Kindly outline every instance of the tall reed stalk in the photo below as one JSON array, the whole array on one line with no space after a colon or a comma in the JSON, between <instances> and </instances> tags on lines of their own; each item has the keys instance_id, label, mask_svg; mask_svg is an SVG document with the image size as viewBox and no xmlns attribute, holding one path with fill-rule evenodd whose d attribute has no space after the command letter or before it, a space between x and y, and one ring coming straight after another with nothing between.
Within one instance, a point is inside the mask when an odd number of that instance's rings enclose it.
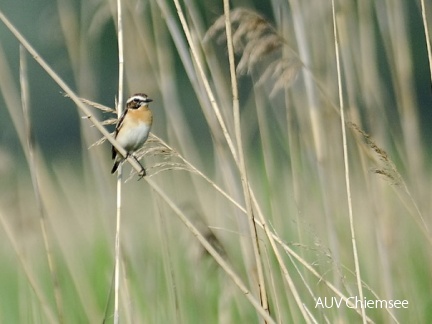
<instances>
[{"instance_id":1,"label":"tall reed stalk","mask_svg":"<svg viewBox=\"0 0 432 324\"><path fill-rule=\"evenodd\" d=\"M357 249L357 245L354 222L352 201L350 173L348 154L347 136L346 134L344 105L342 85L339 51L339 46L337 22L337 18L335 10L335 2L332 0L332 9L333 27L335 51L338 83L339 103L342 134L343 152L345 175L345 180L347 199L351 238L352 243L353 255L355 266L355 272L357 283L357 287L360 300L363 300L363 290L360 269L360 264ZM361 307L363 324L367 323L365 307Z\"/></svg>"},{"instance_id":2,"label":"tall reed stalk","mask_svg":"<svg viewBox=\"0 0 432 324\"><path fill-rule=\"evenodd\" d=\"M115 261L114 284L114 323L119 324L119 317L120 271L121 251L120 244L121 246L120 235L122 208L122 165L120 164L118 168L117 177L116 221L115 248ZM124 76L124 61L123 38L122 4L122 0L117 0L117 22L118 44L119 70L118 92L117 105L117 116L119 120L123 112Z\"/></svg>"}]
</instances>

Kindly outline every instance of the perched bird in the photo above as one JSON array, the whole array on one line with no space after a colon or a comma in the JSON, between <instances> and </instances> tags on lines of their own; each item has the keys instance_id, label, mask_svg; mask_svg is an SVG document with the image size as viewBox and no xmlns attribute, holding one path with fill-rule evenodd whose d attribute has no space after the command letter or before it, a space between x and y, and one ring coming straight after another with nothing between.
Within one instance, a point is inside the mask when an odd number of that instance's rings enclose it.
<instances>
[{"instance_id":1,"label":"perched bird","mask_svg":"<svg viewBox=\"0 0 432 324\"><path fill-rule=\"evenodd\" d=\"M131 153L137 162L139 161L136 158L132 153L140 149L147 139L152 125L153 118L152 111L149 109L148 104L153 101L146 94L138 93L129 98L126 103L126 107L117 123L114 137L127 152L128 157ZM120 163L126 159L119 154L113 145L112 150L112 159L116 159L115 160L111 173L115 173ZM146 175L145 169L143 168L139 175L144 176Z\"/></svg>"}]
</instances>

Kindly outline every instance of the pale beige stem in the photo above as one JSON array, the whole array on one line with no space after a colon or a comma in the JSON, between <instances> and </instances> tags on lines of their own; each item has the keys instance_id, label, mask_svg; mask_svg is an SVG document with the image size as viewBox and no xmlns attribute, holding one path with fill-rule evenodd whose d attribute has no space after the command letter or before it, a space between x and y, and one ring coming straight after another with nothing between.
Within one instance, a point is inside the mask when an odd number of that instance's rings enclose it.
<instances>
[{"instance_id":1,"label":"pale beige stem","mask_svg":"<svg viewBox=\"0 0 432 324\"><path fill-rule=\"evenodd\" d=\"M359 294L359 299L363 301L363 292L359 261L355 233L353 214L353 209L351 195L351 190L349 168L348 151L345 122L344 103L342 91L342 86L340 62L339 51L339 45L337 29L335 7L334 0L332 0L332 11L333 27L335 46L335 50L337 71L337 75L339 95L340 116L342 132L343 148L343 154L345 174L345 178L347 198L352 245L354 262L355 264L355 270L357 282L357 287ZM363 324L367 322L366 312L364 306L361 309Z\"/></svg>"}]
</instances>

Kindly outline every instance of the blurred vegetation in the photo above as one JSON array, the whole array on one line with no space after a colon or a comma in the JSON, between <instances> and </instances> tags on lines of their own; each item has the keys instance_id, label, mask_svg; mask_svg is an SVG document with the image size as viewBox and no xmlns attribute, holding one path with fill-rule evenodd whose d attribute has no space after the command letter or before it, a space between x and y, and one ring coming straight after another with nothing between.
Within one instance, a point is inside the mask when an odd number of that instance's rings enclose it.
<instances>
[{"instance_id":1,"label":"blurred vegetation","mask_svg":"<svg viewBox=\"0 0 432 324\"><path fill-rule=\"evenodd\" d=\"M315 297L358 296L347 206L331 6L331 1L241 1L231 1L243 141L249 186L255 198L254 213L265 217L267 228L279 239L276 251L265 231L257 229L272 318L278 323L305 322L361 322L361 316L349 308L315 309ZM92 146L101 136L32 57L26 55L31 130L35 157L32 161L26 142L28 133L20 97L20 45L4 24L0 22L0 257L3 263L0 272L0 323L91 323L112 320L115 213L115 178L109 174L111 161L108 143ZM345 103L353 212L364 296L370 299L408 299L409 309L390 311L379 309L365 311L370 320L378 323L405 322L427 323L432 321L431 184L432 103L430 70L419 1L341 1L337 3L343 94ZM168 144L151 139L142 152L148 173L216 248L258 299L257 281L248 227L241 173L222 132L173 3L166 0L123 0L126 96L143 91L151 97L155 120L152 132ZM122 268L121 321L127 323L253 323L262 321L243 294L176 217L175 213L145 180L138 182L133 178L124 184L124 214L122 228ZM47 1L3 0L0 9L53 69L81 97L114 108L118 88L117 2L105 0L65 0ZM222 1L185 0L181 3L204 72L232 139L236 126L233 118L231 86ZM278 251L310 318L300 310L277 255ZM50 242L56 271L50 270L44 238ZM92 108L100 121L114 116ZM427 4L426 16L432 22L432 6ZM46 234L40 224L43 218L46 222Z\"/></svg>"}]
</instances>

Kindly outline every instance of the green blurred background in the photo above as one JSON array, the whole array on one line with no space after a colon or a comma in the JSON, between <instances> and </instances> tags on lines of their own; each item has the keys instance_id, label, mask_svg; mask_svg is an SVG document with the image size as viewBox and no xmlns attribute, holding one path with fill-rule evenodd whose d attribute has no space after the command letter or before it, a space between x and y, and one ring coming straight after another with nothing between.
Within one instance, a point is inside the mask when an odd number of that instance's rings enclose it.
<instances>
[{"instance_id":1,"label":"green blurred background","mask_svg":"<svg viewBox=\"0 0 432 324\"><path fill-rule=\"evenodd\" d=\"M114 21L103 1L64 1L74 14L76 31L86 36L82 44L76 44L76 51L81 53L83 61L77 63L77 67L73 66L66 46L56 2L48 1L3 0L1 6L3 12L30 42L39 53L70 86L77 91L79 95L112 107L117 94L118 78L117 36ZM81 160L77 154L81 145L79 119L72 101L63 98L59 88L35 62L29 59L29 78L32 103L32 117L36 140L48 160L57 158L67 160L73 159L75 164ZM406 15L414 73L414 87L418 102L422 140L429 156L431 151L432 131L432 93L424 33L418 1L405 1ZM196 130L196 139L204 150L210 139L207 131L201 126L203 122L199 107L178 56L173 53L174 65L177 73L175 82L180 88L180 93L191 127ZM10 82L19 83L19 44L3 24L0 28L1 46L8 64L6 68L13 78ZM19 160L23 157L15 131L9 115L5 109L0 109L1 145L4 152ZM385 109L392 128L392 120L399 118L396 109L394 88L391 83L391 74L385 58L383 44L377 44L377 57L379 61L380 75L387 91L388 105ZM162 109L156 109L161 104L159 92L167 90L157 88L151 81L154 77L151 70L142 72L144 81L142 86L137 85L133 91L141 89L155 99L155 120L154 131L162 136L166 133ZM194 4L209 27L222 13L222 1L196 1ZM270 1L239 1L232 3L234 7L244 6L255 9L271 21L276 20ZM250 93L250 84L248 78L242 78L240 83L244 99ZM148 11L150 4L146 1L141 1L137 10ZM139 52L132 56L138 61L146 61ZM125 96L131 95L131 91L126 91ZM80 82L76 81L78 72ZM135 73L128 69L126 73ZM376 25L376 20L370 23Z\"/></svg>"}]
</instances>

